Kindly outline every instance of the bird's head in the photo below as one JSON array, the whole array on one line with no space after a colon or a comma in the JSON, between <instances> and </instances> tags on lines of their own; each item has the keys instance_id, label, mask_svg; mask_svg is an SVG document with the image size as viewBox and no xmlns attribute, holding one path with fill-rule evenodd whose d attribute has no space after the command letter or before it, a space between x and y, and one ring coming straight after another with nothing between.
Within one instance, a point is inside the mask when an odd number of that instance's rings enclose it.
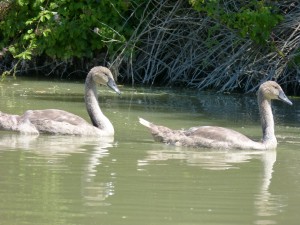
<instances>
[{"instance_id":1,"label":"bird's head","mask_svg":"<svg viewBox=\"0 0 300 225\"><path fill-rule=\"evenodd\" d=\"M93 67L90 72L91 74L92 72L93 79L95 82L96 83L100 85L105 85L109 87L116 92L116 93L121 94L121 93L117 86L115 82L112 74L110 70L106 67L100 66L96 66L98 67Z\"/></svg>"},{"instance_id":2,"label":"bird's head","mask_svg":"<svg viewBox=\"0 0 300 225\"><path fill-rule=\"evenodd\" d=\"M280 100L290 105L294 104L287 98L287 97L281 87L277 82L273 81L266 81L260 85L258 92L258 94L262 94L265 98L270 100L275 99Z\"/></svg>"}]
</instances>

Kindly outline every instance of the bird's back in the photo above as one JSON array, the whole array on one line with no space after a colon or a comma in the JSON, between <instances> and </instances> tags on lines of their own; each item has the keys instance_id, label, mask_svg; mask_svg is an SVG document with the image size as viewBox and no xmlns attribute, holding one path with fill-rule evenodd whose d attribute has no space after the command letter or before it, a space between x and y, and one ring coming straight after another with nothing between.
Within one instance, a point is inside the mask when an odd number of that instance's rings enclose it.
<instances>
[{"instance_id":1,"label":"bird's back","mask_svg":"<svg viewBox=\"0 0 300 225\"><path fill-rule=\"evenodd\" d=\"M97 128L91 125L84 119L74 114L70 113L66 111L55 109L47 109L43 110L29 110L24 113L20 118L19 128L22 133L27 133L28 127L29 125L35 128L37 133L42 133L66 135L86 135L97 136L102 135L101 131ZM24 127L24 129L21 128Z\"/></svg>"},{"instance_id":2,"label":"bird's back","mask_svg":"<svg viewBox=\"0 0 300 225\"><path fill-rule=\"evenodd\" d=\"M61 122L68 123L71 125L83 125L88 124L88 122L82 118L76 115L63 110L53 109L47 109L43 110L29 110L24 113L22 117L22 119L27 119L31 121L33 123L37 121L42 121L44 120L56 122Z\"/></svg>"},{"instance_id":3,"label":"bird's back","mask_svg":"<svg viewBox=\"0 0 300 225\"><path fill-rule=\"evenodd\" d=\"M163 142L169 144L178 146L201 147L205 148L226 149L264 149L266 148L263 143L253 141L244 135L236 131L226 128L214 126L207 126L193 127L187 130L173 130L163 126L158 126L140 118L141 125L142 124L150 129L151 133L156 141Z\"/></svg>"}]
</instances>

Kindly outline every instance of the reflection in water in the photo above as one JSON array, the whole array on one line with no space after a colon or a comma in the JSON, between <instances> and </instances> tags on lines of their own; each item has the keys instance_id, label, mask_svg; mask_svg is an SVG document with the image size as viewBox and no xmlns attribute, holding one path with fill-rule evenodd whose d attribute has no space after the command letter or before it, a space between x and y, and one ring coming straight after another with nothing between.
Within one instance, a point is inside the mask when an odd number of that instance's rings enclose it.
<instances>
[{"instance_id":1,"label":"reflection in water","mask_svg":"<svg viewBox=\"0 0 300 225\"><path fill-rule=\"evenodd\" d=\"M191 149L169 146L163 146L164 150L151 150L147 152L148 154L146 158L138 161L138 165L142 166L150 163L153 161L163 161L172 159L176 159L185 160L188 165L193 166L199 166L205 169L214 170L223 170L235 168L238 168L238 164L241 163L247 162L253 159L260 158L263 162L263 155L268 153L265 151L255 151L221 150L199 150Z\"/></svg>"},{"instance_id":2,"label":"reflection in water","mask_svg":"<svg viewBox=\"0 0 300 225\"><path fill-rule=\"evenodd\" d=\"M259 192L256 196L255 204L257 211L257 216L261 217L261 219L257 220L254 224L263 225L276 224L276 222L272 220L271 220L267 218L278 214L283 206L281 202L280 201L280 196L274 195L272 195L269 191L269 189L271 182L273 170L273 167L276 161L276 151L274 150L272 151L268 151L264 152L261 156L263 163L264 168L263 173L261 185Z\"/></svg>"},{"instance_id":3,"label":"reflection in water","mask_svg":"<svg viewBox=\"0 0 300 225\"><path fill-rule=\"evenodd\" d=\"M102 201L114 193L114 184L110 181L104 182L96 181L97 172L97 166L101 163L101 159L108 156L109 154L108 148L112 147L114 138L112 137L104 137L99 140L99 137L64 136L42 135L37 136L31 135L23 135L12 133L3 133L0 137L0 157L2 152L7 151L20 150L32 153L47 159L49 164L52 164L54 170L68 170L67 166L64 162L66 157L70 156L74 153L80 153L87 152L88 158L84 167L82 187L82 194L86 205L94 206L96 204L101 204Z\"/></svg>"},{"instance_id":4,"label":"reflection in water","mask_svg":"<svg viewBox=\"0 0 300 225\"><path fill-rule=\"evenodd\" d=\"M37 154L42 155L47 155L50 157L56 155L64 155L86 151L85 145L95 145L99 147L104 148L111 147L113 141L113 137L104 137L100 139L96 137L70 136L56 135L24 135L16 133L9 133L1 132L0 141L0 146L2 150L14 150L19 149L28 150Z\"/></svg>"},{"instance_id":5,"label":"reflection in water","mask_svg":"<svg viewBox=\"0 0 300 225\"><path fill-rule=\"evenodd\" d=\"M169 148L163 146L164 150L150 150L144 160L138 160L138 165L141 170L152 162L164 161L174 159L185 160L186 164L193 166L199 166L202 168L209 170L223 170L239 168L239 164L248 162L254 159L259 159L263 164L263 170L261 184L257 193L254 204L257 212L257 216L262 219L255 221L255 224L264 225L277 223L274 221L267 218L278 214L283 206L280 200L281 200L280 196L272 195L269 190L271 182L273 170L273 167L276 161L276 150L262 151L237 151L225 150L223 151L219 150L213 151L176 148Z\"/></svg>"},{"instance_id":6,"label":"reflection in water","mask_svg":"<svg viewBox=\"0 0 300 225\"><path fill-rule=\"evenodd\" d=\"M94 150L92 154L90 155L89 159L89 163L87 164L86 171L85 181L86 185L85 184L84 194L85 204L89 206L94 206L103 205L103 200L104 200L108 197L114 194L114 182L110 181L105 182L101 180L99 181L96 180L97 170L97 166L101 164L101 163L100 159L105 157L109 155L108 147L111 147L111 144L105 147L101 146L94 146ZM110 175L113 176L113 174Z\"/></svg>"}]
</instances>

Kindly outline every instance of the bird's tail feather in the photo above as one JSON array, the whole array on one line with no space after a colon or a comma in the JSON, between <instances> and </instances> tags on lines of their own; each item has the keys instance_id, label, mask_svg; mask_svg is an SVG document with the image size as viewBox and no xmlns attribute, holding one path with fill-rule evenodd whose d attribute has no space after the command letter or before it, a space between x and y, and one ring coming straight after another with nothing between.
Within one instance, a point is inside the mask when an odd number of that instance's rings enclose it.
<instances>
[{"instance_id":1,"label":"bird's tail feather","mask_svg":"<svg viewBox=\"0 0 300 225\"><path fill-rule=\"evenodd\" d=\"M149 128L151 127L152 123L142 118L139 118L139 122L143 125Z\"/></svg>"}]
</instances>

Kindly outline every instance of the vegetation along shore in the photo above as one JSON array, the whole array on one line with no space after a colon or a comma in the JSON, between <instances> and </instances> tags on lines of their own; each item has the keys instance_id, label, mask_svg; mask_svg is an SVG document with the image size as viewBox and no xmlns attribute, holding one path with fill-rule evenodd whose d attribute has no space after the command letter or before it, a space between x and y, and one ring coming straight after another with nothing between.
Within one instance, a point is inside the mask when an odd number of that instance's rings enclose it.
<instances>
[{"instance_id":1,"label":"vegetation along shore","mask_svg":"<svg viewBox=\"0 0 300 225\"><path fill-rule=\"evenodd\" d=\"M8 75L20 76L36 74L40 76L80 79L85 77L87 71L94 66L101 65L109 67L120 84L124 83L148 85L189 87L199 90L213 89L222 92L254 92L263 81L274 80L281 84L288 94L299 95L300 33L300 5L298 1L288 0L284 1L226 0L168 0L164 1L152 0L90 0L80 1L58 0L0 0L0 71L3 80Z\"/></svg>"}]
</instances>

